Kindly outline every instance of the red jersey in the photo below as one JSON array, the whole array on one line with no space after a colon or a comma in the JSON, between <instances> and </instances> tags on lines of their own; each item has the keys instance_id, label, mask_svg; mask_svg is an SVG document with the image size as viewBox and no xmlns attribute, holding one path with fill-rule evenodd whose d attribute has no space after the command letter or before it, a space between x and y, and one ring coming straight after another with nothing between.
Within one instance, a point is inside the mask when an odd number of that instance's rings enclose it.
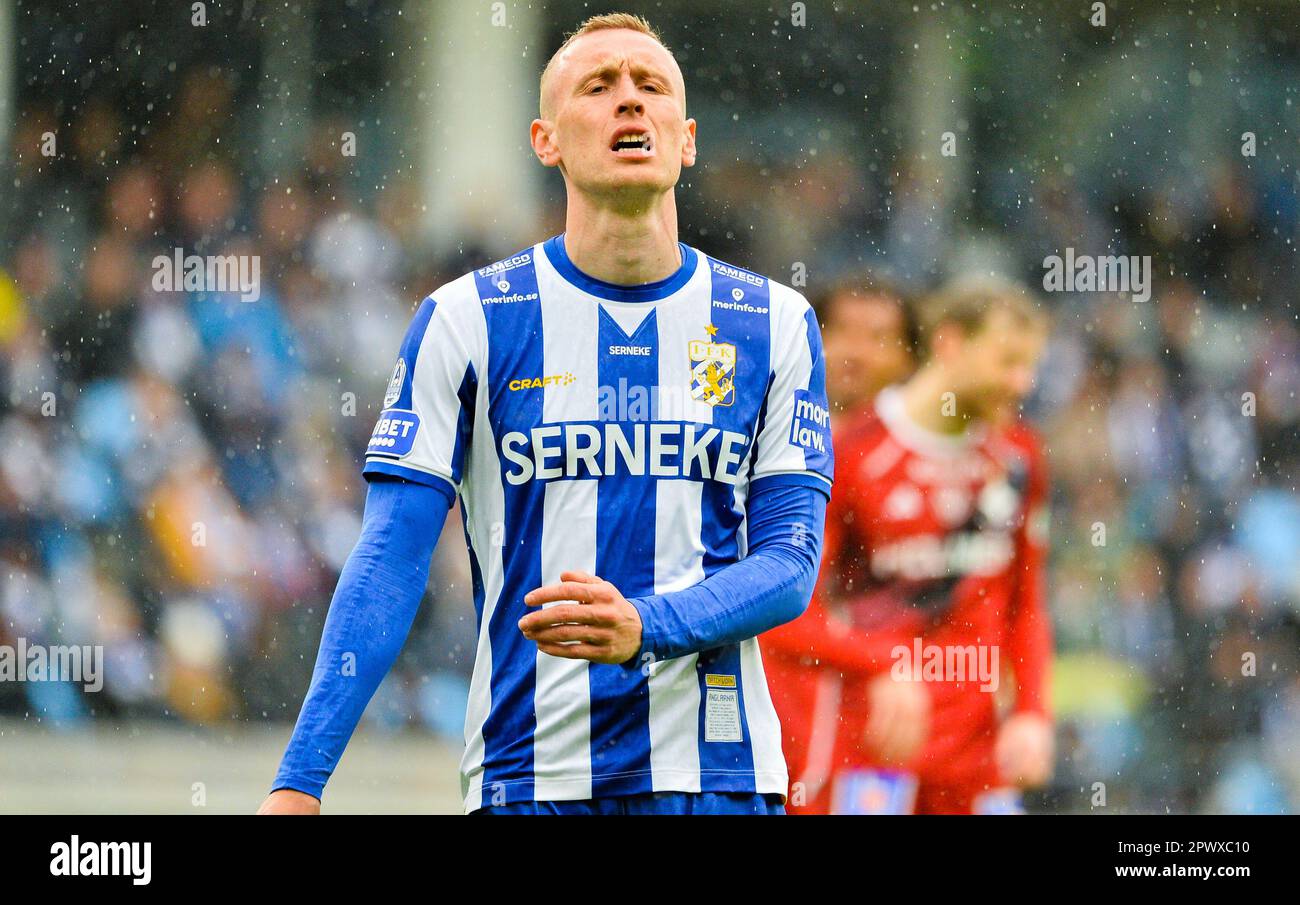
<instances>
[{"instance_id":1,"label":"red jersey","mask_svg":"<svg viewBox=\"0 0 1300 905\"><path fill-rule=\"evenodd\" d=\"M818 796L837 768L873 766L860 745L867 712L866 680L892 668L910 668L931 695L931 735L925 747L907 767L925 783L943 785L998 784L991 753L998 719L988 671L996 665L998 688L1009 670L1015 674L1014 711L1048 714L1047 683L1051 644L1043 590L1047 485L1040 447L1032 430L1020 421L996 430L974 428L961 436L940 435L917 426L906 414L898 387L882 391L871 410L845 424L835 435L837 484L828 510L821 575L807 614L762 636L770 686L781 720L792 782L803 782L809 801Z\"/></svg>"}]
</instances>

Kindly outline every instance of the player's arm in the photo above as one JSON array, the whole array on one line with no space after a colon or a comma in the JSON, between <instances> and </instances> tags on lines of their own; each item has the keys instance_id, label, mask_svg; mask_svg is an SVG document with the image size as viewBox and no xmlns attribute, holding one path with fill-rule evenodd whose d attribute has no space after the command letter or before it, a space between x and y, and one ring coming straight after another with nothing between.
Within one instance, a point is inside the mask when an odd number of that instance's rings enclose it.
<instances>
[{"instance_id":1,"label":"player's arm","mask_svg":"<svg viewBox=\"0 0 1300 905\"><path fill-rule=\"evenodd\" d=\"M1046 603L1045 577L1047 552L1048 484L1041 452L1036 445L1031 450L1026 519L1016 537L1016 583L1005 650L1015 677L1016 695L1013 711L1000 728L996 752L1000 770L1006 780L1025 787L1033 787L1044 783L1051 772L1054 744L1050 697L1050 674L1052 655L1051 623Z\"/></svg>"},{"instance_id":2,"label":"player's arm","mask_svg":"<svg viewBox=\"0 0 1300 905\"><path fill-rule=\"evenodd\" d=\"M405 336L366 455L364 473L370 482L360 540L345 564L330 607L310 688L263 813L316 811L321 793L372 695L392 665L410 629L427 581L430 557L461 482L464 463L471 440L477 381L472 349L482 349L481 311L464 302L477 301L450 284L421 303Z\"/></svg>"},{"instance_id":3,"label":"player's arm","mask_svg":"<svg viewBox=\"0 0 1300 905\"><path fill-rule=\"evenodd\" d=\"M1046 576L1048 505L1048 484L1040 453L1036 448L1032 455L1027 488L1026 517L1016 536L1015 585L1007 650L1016 681L1015 713L1031 713L1050 718L1050 670L1052 654L1051 622L1046 603Z\"/></svg>"},{"instance_id":4,"label":"player's arm","mask_svg":"<svg viewBox=\"0 0 1300 905\"><path fill-rule=\"evenodd\" d=\"M390 670L407 637L427 583L430 557L456 494L450 484L431 485L381 477L369 484L361 536L344 566L329 609L308 693L273 785L273 792L261 812L312 811L375 690Z\"/></svg>"}]
</instances>

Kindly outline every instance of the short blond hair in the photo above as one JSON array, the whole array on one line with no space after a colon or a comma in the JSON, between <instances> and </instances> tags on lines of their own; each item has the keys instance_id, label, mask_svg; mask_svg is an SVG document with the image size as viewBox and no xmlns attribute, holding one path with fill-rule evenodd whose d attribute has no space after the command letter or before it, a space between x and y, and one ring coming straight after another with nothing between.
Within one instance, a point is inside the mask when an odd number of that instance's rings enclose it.
<instances>
[{"instance_id":1,"label":"short blond hair","mask_svg":"<svg viewBox=\"0 0 1300 905\"><path fill-rule=\"evenodd\" d=\"M917 331L919 335L919 350L923 358L929 355L933 338L940 327L949 324L955 325L967 336L973 335L985 326L991 314L999 310L1010 314L1018 326L1033 329L1044 329L1047 325L1047 316L1033 295L1023 284L991 276L969 276L954 280L921 299L917 306Z\"/></svg>"},{"instance_id":2,"label":"short blond hair","mask_svg":"<svg viewBox=\"0 0 1300 905\"><path fill-rule=\"evenodd\" d=\"M539 81L539 112L542 118L546 118L545 101L545 86L556 60L578 39L593 32L615 29L627 29L647 35L661 45L671 56L672 52L667 46L658 32L644 17L628 13L610 13L590 17L581 23L577 29L567 35L565 40L550 58L545 66Z\"/></svg>"}]
</instances>

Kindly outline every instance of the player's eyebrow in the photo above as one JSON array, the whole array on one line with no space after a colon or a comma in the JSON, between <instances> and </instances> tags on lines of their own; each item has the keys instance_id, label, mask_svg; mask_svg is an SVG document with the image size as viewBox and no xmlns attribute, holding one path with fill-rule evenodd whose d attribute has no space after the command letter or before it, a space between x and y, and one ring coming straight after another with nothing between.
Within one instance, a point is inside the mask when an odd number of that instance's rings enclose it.
<instances>
[{"instance_id":1,"label":"player's eyebrow","mask_svg":"<svg viewBox=\"0 0 1300 905\"><path fill-rule=\"evenodd\" d=\"M621 58L616 58L601 63L589 70L578 79L575 91L579 91L594 79L599 79L607 82L616 79L625 61ZM662 82L671 92L676 93L672 80L663 72L657 68L643 63L629 62L628 67L634 80L647 79L653 79Z\"/></svg>"}]
</instances>

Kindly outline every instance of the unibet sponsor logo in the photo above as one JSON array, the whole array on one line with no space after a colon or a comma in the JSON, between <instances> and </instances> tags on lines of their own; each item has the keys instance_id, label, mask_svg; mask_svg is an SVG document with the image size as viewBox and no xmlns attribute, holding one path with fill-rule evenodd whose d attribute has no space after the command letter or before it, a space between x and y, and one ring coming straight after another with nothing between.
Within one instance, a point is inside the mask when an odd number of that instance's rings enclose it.
<instances>
[{"instance_id":1,"label":"unibet sponsor logo","mask_svg":"<svg viewBox=\"0 0 1300 905\"><path fill-rule=\"evenodd\" d=\"M736 485L750 444L749 435L690 422L644 422L631 424L570 422L533 427L529 432L512 431L501 437L500 454L509 464L504 477L515 486L533 480L550 480L621 475L710 480Z\"/></svg>"},{"instance_id":2,"label":"unibet sponsor logo","mask_svg":"<svg viewBox=\"0 0 1300 905\"><path fill-rule=\"evenodd\" d=\"M400 458L410 453L420 426L420 419L413 411L399 409L388 409L382 412L373 432L366 453Z\"/></svg>"},{"instance_id":3,"label":"unibet sponsor logo","mask_svg":"<svg viewBox=\"0 0 1300 905\"><path fill-rule=\"evenodd\" d=\"M566 386L575 382L576 378L571 372L562 374L528 378L517 378L510 381L507 388L512 392L524 390L537 389L548 387Z\"/></svg>"}]
</instances>

